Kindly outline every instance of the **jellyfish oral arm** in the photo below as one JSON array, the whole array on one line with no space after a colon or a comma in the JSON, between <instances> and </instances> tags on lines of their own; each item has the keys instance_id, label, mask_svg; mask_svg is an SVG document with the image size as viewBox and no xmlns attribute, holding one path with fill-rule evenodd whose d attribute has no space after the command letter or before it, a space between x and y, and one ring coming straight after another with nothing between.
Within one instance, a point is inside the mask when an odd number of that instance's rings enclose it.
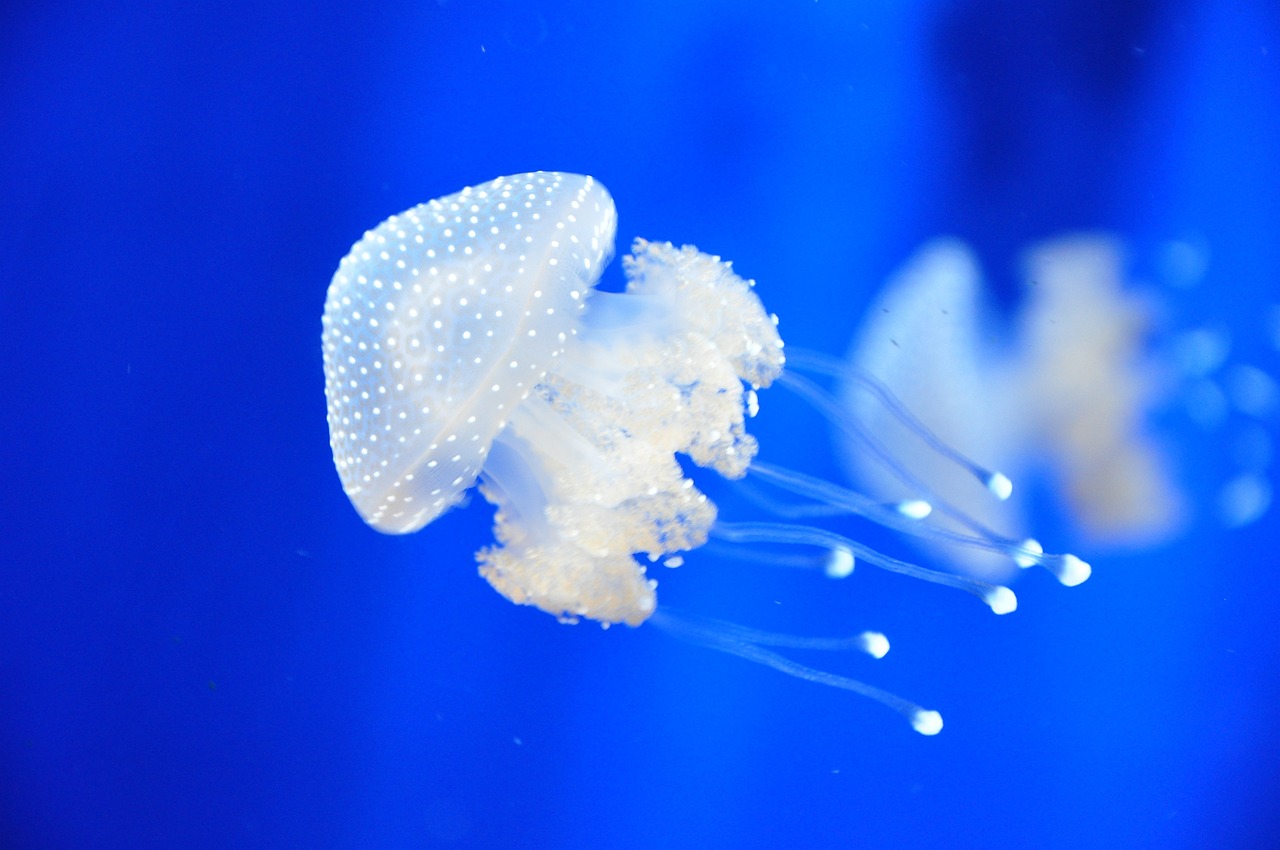
<instances>
[{"instance_id":1,"label":"jellyfish oral arm","mask_svg":"<svg viewBox=\"0 0 1280 850\"><path fill-rule=\"evenodd\" d=\"M723 263L691 249L637 240L624 263L629 285L623 294L592 293L583 323L528 397L511 412L508 424L495 443L499 461L492 475L482 470L482 493L499 508L494 522L498 545L480 551L481 574L511 601L534 605L567 620L583 618L637 625L654 611L653 582L633 554L646 554L651 561L703 545L716 514L714 505L684 475L675 459L677 452L726 476L741 477L757 448L744 426L748 381L766 385L781 368L781 345L773 325L748 286ZM541 512L526 523L521 517Z\"/></svg>"}]
</instances>

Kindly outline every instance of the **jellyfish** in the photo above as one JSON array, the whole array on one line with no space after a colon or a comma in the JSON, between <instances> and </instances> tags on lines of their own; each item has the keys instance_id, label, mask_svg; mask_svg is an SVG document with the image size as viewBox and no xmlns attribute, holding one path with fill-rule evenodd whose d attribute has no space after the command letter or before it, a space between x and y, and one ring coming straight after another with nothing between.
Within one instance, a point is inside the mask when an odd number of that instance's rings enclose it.
<instances>
[{"instance_id":1,"label":"jellyfish","mask_svg":"<svg viewBox=\"0 0 1280 850\"><path fill-rule=\"evenodd\" d=\"M745 426L759 408L759 392L774 384L785 386L834 421L846 421L833 394L812 377L790 374L776 318L730 264L693 247L636 239L624 259L625 292L604 292L595 287L613 254L617 215L610 193L592 177L551 171L503 177L415 207L367 231L341 261L329 287L321 325L330 445L342 486L362 520L382 533L411 534L460 503L474 486L494 508L494 541L476 554L480 574L503 596L571 623L583 619L634 626L649 621L688 640L759 662L791 675L864 694L902 713L919 733L935 734L943 724L938 713L862 682L798 664L777 649L857 649L877 658L888 652L887 638L873 631L846 638L797 637L660 611L647 564L677 565L712 538L758 558L762 544L817 550L829 576L848 576L859 562L970 591L999 614L1013 610L1017 601L1009 588L896 560L804 517L855 515L910 533L1044 565L1069 585L1088 576L1088 565L1071 555L1045 555L1038 546L973 528L962 531L929 526L931 490L888 506L835 483L757 460L759 446ZM728 522L681 467L678 457L732 480L752 476L775 491L776 522ZM1007 489L1007 479L942 448L996 493ZM923 427L870 377L868 389L908 427Z\"/></svg>"},{"instance_id":2,"label":"jellyfish","mask_svg":"<svg viewBox=\"0 0 1280 850\"><path fill-rule=\"evenodd\" d=\"M1275 383L1261 368L1242 364L1224 368L1230 344L1226 334L1198 328L1174 335L1171 355L1155 344L1163 299L1126 279L1124 246L1114 235L1083 233L1050 238L1027 249L1024 260L1025 296L1006 321L986 301L981 271L969 246L952 238L926 243L890 280L855 335L849 356L852 370L873 375L934 430L1021 479L1040 475L1076 530L1093 551L1148 548L1169 542L1185 530L1198 507L1181 478L1169 443L1152 424L1152 413L1174 407L1180 397L1213 426L1229 405L1253 419L1249 456L1264 458L1236 474L1219 492L1220 516L1228 527L1258 518L1270 500L1270 483L1256 471L1270 454L1270 438L1261 424L1269 415ZM844 410L872 430L917 480L925 482L944 501L959 499L967 481L935 453L912 451L917 438L853 382L840 393ZM848 443L844 463L857 486L884 499L901 497L912 490ZM1013 500L971 504L968 513L1006 536L1022 535L1028 524L1028 506ZM971 548L957 553L951 562L975 575L1002 581L1011 562ZM1190 273L1203 273L1204 260L1183 244L1176 253L1182 286ZM937 522L957 528L955 519L941 515Z\"/></svg>"}]
</instances>

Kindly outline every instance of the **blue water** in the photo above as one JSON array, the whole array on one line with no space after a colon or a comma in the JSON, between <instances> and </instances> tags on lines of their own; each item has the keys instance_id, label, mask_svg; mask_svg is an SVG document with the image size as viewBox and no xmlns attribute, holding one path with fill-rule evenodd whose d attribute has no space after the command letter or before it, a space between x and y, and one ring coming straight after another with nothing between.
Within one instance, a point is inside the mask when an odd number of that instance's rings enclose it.
<instances>
[{"instance_id":1,"label":"blue water","mask_svg":"<svg viewBox=\"0 0 1280 850\"><path fill-rule=\"evenodd\" d=\"M1126 237L1140 266L1165 239L1195 239L1212 248L1206 281L1166 303L1173 323L1211 321L1232 329L1239 356L1277 372L1277 354L1261 343L1261 309L1280 300L1280 15L1272 2L808 2L391 2L335 6L236 0L111 4L9 2L0 16L0 398L0 468L5 516L0 554L0 846L8 848L427 848L1273 847L1279 824L1277 512L1239 532L1200 521L1185 538L1151 552L1093 557L1093 580L1070 591L1037 574L1018 584L1020 611L999 619L964 595L869 571L837 585L803 574L703 557L660 577L662 602L758 625L824 633L882 628L895 644L886 660L832 659L829 664L942 710L947 728L925 739L881 706L673 640L653 629L570 627L501 599L476 575L471 553L488 540L490 513L480 500L403 539L365 528L341 492L327 445L319 340L325 286L349 244L390 213L499 175L546 168L595 174L619 203L621 234L697 244L754 278L789 342L840 354L877 286L923 240L943 232L969 239L1011 305L1019 249L1067 229L1104 228ZM823 423L781 400L759 425L763 456L838 477ZM1225 448L1174 418L1166 425L1187 486L1205 500L1227 463ZM1069 538L1047 509L1042 539Z\"/></svg>"}]
</instances>

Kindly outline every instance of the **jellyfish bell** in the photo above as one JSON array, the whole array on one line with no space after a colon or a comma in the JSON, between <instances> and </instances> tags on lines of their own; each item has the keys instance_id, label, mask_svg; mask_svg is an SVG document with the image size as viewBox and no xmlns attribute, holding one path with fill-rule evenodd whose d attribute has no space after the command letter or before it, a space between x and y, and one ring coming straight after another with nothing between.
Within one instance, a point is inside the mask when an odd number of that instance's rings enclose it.
<instances>
[{"instance_id":1,"label":"jellyfish bell","mask_svg":"<svg viewBox=\"0 0 1280 850\"><path fill-rule=\"evenodd\" d=\"M323 319L323 344L331 446L343 487L362 519L387 534L415 532L458 503L475 482L491 444L516 407L542 379L576 330L587 292L611 257L616 218L613 203L603 186L589 178L571 181L554 174L529 176L524 181L500 180L414 207L371 230L343 258L329 288Z\"/></svg>"},{"instance_id":2,"label":"jellyfish bell","mask_svg":"<svg viewBox=\"0 0 1280 850\"><path fill-rule=\"evenodd\" d=\"M807 679L864 694L900 712L924 735L942 728L939 714L858 681L804 666L774 650L858 649L878 659L889 649L885 636L870 631L851 639L796 638L659 611L645 563L675 564L713 538L745 558L769 558L772 546L819 552L808 561L832 577L849 577L861 563L967 590L999 614L1014 610L1017 598L1005 587L928 569L881 554L841 532L793 519L850 516L1048 566L1062 578L1067 566L1078 581L1088 574L1083 562L996 536L927 529L933 494L925 490L893 507L812 476L757 461L758 445L745 426L758 407L757 391L779 382L834 421L844 420L834 395L804 377L784 372L783 344L774 318L729 263L695 249L637 239L623 262L626 291L608 294L594 288L613 251L616 212L607 190L590 177L548 171L501 178L410 209L367 232L340 264L326 295L322 339L331 448L343 487L363 520L383 533L415 532L458 503L474 485L494 507L494 543L476 553L480 573L504 597L572 622L584 617L604 624L654 622L670 633ZM726 522L678 463L677 455L732 480L750 475L779 494L768 522ZM998 493L1003 476L968 466ZM886 392L880 398L904 423L913 421Z\"/></svg>"}]
</instances>

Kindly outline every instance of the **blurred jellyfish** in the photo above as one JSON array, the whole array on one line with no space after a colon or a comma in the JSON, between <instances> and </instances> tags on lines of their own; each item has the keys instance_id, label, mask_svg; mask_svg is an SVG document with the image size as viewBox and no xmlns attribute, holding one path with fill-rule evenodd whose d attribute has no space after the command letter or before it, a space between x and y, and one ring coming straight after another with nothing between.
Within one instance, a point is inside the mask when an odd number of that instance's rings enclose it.
<instances>
[{"instance_id":1,"label":"blurred jellyfish","mask_svg":"<svg viewBox=\"0 0 1280 850\"><path fill-rule=\"evenodd\" d=\"M341 262L327 293L322 336L331 448L344 489L364 521L383 533L413 533L452 507L475 485L495 509L495 544L477 552L481 576L514 603L536 606L568 623L581 618L636 626L649 619L683 638L766 664L789 674L865 694L899 711L923 734L941 729L939 714L860 682L797 664L775 649L856 649L881 658L889 643L876 631L837 639L803 638L656 611L655 586L644 562L674 566L713 537L750 557L764 544L820 551L829 576L848 576L857 561L967 590L1000 614L1013 610L1016 597L1005 587L900 562L812 522L726 522L683 471L676 455L733 480L752 475L793 501L776 503L783 518L852 513L916 535L1051 569L1065 585L1085 580L1089 566L1071 555L1046 555L1035 545L971 527L961 533L927 523L933 492L925 487L892 506L805 474L756 461L757 444L744 425L758 407L757 390L778 382L855 432L832 396L808 379L784 371L783 345L774 318L729 264L693 249L637 239L624 260L625 293L598 292L594 286L612 255L616 216L610 194L590 176L540 172L503 178L413 208L368 231ZM1008 479L969 463L941 444L937 449L1003 496ZM915 421L885 392L880 402L908 426ZM900 471L899 461L885 453L882 462Z\"/></svg>"},{"instance_id":2,"label":"blurred jellyfish","mask_svg":"<svg viewBox=\"0 0 1280 850\"><path fill-rule=\"evenodd\" d=\"M1172 455L1151 426L1152 413L1182 402L1206 430L1219 428L1231 408L1263 421L1275 407L1276 383L1266 372L1253 366L1227 365L1231 344L1227 334L1200 327L1174 336L1165 353L1151 346L1159 308L1154 298L1137 294L1125 285L1123 249L1115 239L1101 235L1079 235L1047 241L1028 250L1024 265L1026 291L1017 315L1004 323L985 301L981 275L971 251L957 240L939 240L925 246L889 281L855 338L846 369L875 376L932 430L1018 478L1045 478L1089 548L1157 546L1185 529L1194 506L1177 474ZM844 460L857 486L883 499L901 498L925 483L945 505L962 499L969 482L935 453L914 451L919 439L854 382L846 382L842 395L843 408L901 459L910 479L896 479L855 445L846 445ZM1242 449L1241 472L1218 490L1218 515L1230 526L1260 517L1270 500L1270 482L1259 472L1270 459L1270 441L1265 429L1255 425ZM1016 499L970 505L970 515L1001 534L1016 538L1026 532L1027 506ZM1170 284L1185 289L1204 273L1207 256L1186 242L1168 245L1162 260ZM971 548L951 560L972 574L999 580L1008 572L1008 561ZM963 525L945 513L936 520L947 528Z\"/></svg>"}]
</instances>

